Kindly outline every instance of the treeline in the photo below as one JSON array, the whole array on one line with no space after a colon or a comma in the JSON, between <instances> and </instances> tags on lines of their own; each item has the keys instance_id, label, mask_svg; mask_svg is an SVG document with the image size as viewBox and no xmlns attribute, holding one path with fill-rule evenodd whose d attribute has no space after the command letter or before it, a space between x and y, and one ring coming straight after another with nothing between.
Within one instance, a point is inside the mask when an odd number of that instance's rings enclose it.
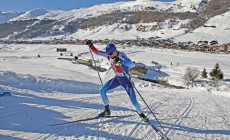
<instances>
[{"instance_id":1,"label":"treeline","mask_svg":"<svg viewBox=\"0 0 230 140\"><path fill-rule=\"evenodd\" d=\"M220 15L228 11L230 6L230 0L210 0L210 1L205 7L202 13L202 14L208 18L211 18L215 16Z\"/></svg>"},{"instance_id":2,"label":"treeline","mask_svg":"<svg viewBox=\"0 0 230 140\"><path fill-rule=\"evenodd\" d=\"M187 12L183 13L171 13L156 11L140 11L136 12L116 12L99 16L97 17L86 19L85 19L80 22L75 23L78 28L78 29L93 28L98 27L96 26L111 25L115 23L135 24L142 23L143 23L164 22L165 20L172 19L178 19L182 20L189 19L193 19L197 17L196 13ZM74 25L73 21L71 24Z\"/></svg>"}]
</instances>

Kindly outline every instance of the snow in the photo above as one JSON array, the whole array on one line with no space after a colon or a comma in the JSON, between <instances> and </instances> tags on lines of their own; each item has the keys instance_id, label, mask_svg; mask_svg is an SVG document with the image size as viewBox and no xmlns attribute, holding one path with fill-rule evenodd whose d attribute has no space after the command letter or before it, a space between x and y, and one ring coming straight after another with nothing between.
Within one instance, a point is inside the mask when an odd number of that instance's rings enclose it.
<instances>
[{"instance_id":1,"label":"snow","mask_svg":"<svg viewBox=\"0 0 230 140\"><path fill-rule=\"evenodd\" d=\"M162 38L163 39L173 38L176 42L187 42L191 41L194 43L196 43L201 40L202 41L211 41L216 40L221 44L229 43L230 41L229 37L230 35L230 23L229 21L230 11L229 11L225 13L226 14L216 16L212 18L205 23L206 26L213 26L216 28L208 27L203 27L203 26L196 29L190 33L185 33L186 28L181 28L181 30L179 25L184 24L189 22L189 20L179 20L177 24L172 27L174 28L168 28L168 21L165 22L164 28L159 30L153 31L149 31L145 32L137 31L136 28L141 25L143 26L150 27L156 24L157 23L141 23L129 25L125 24L114 23L113 25L105 25L97 27L93 29L82 30L82 29L78 30L78 32L74 33L65 37L68 39L72 38L85 39L91 39L95 40L102 39L115 39L120 40L127 39L146 38L155 37L157 36ZM130 29L127 31L123 28L127 25ZM39 39L41 38L36 38Z\"/></svg>"},{"instance_id":2,"label":"snow","mask_svg":"<svg viewBox=\"0 0 230 140\"><path fill-rule=\"evenodd\" d=\"M152 28L150 27L156 24L154 23L140 23L131 25L115 23L116 24L110 25L106 25L100 26L94 29L90 29L84 30L81 29L77 32L70 35L66 36L67 39L73 38L84 39L92 39L96 40L101 39L105 39L105 37L108 39L115 39L119 40L128 39L145 38L156 37L156 36L164 38L169 38L182 35L185 31L185 29L175 30L166 28L159 30L155 31L151 31L145 32L137 31L136 28L141 25L144 26ZM126 26L130 27L130 30L126 31L125 31L124 27ZM181 21L177 24L179 25L182 23L184 23L184 21ZM177 26L174 27L177 28ZM122 39L121 37L122 35Z\"/></svg>"},{"instance_id":3,"label":"snow","mask_svg":"<svg viewBox=\"0 0 230 140\"><path fill-rule=\"evenodd\" d=\"M37 8L39 9L36 9L26 12L23 14L11 20L23 20L36 19L36 17L46 14L48 11L41 9Z\"/></svg>"},{"instance_id":4,"label":"snow","mask_svg":"<svg viewBox=\"0 0 230 140\"><path fill-rule=\"evenodd\" d=\"M217 28L205 27L200 27L190 33L184 33L188 28L180 28L181 24L185 24L189 22L189 20L178 20L177 24L172 27L173 28L168 28L168 19L164 23L164 28L156 31L148 31L144 32L140 31L136 31L138 26L143 25L149 28L157 23L149 23L127 24L115 23L111 25L106 25L95 27L92 29L85 29L87 30L80 29L76 32L72 34L68 35L64 35L52 36L52 38L60 38L64 37L68 39L74 38L81 39L115 39L119 40L126 39L133 39L142 38L159 37L162 39L174 38L175 42L187 42L191 41L196 44L199 41L208 41L217 40L221 44L228 43L230 42L229 38L230 34L229 30L230 26L229 20L230 10L224 14L214 17L207 21L204 25L213 26ZM138 11L145 10L150 7L155 7L157 11L183 12L189 11L190 12L196 12L195 9L197 9L202 0L178 0L171 2L163 2L152 0L137 0L135 1L127 1L96 5L88 8L83 8L66 11L56 10L49 10L35 9L27 12L11 20L11 21L18 20L34 19L46 20L48 19L53 20L62 21L66 24L72 21L75 21L79 19L86 19L99 16L105 14L111 13L117 11ZM32 38L38 40L50 40L50 36L44 37ZM62 26L56 26L52 28L62 31L64 25ZM129 30L125 30L125 26L129 26ZM4 39L10 38L9 36Z\"/></svg>"},{"instance_id":5,"label":"snow","mask_svg":"<svg viewBox=\"0 0 230 140\"><path fill-rule=\"evenodd\" d=\"M172 7L173 7L173 12L184 12L186 11L195 12L193 8L192 10L192 5L197 5L202 0L191 0L183 1L179 0L174 2L164 2L148 0L139 0L135 1L130 1L118 2L107 4L101 4L97 5L87 8L83 8L66 11L60 11L52 10L46 11L41 9L37 9L29 11L22 15L16 18L12 19L13 20L29 19L33 18L40 19L65 20L63 19L70 21L75 20L79 18L84 18L95 17L104 14L110 13L118 10L123 11L133 11L142 10L148 7L155 7L159 10L166 10ZM181 8L181 3L184 4Z\"/></svg>"},{"instance_id":6,"label":"snow","mask_svg":"<svg viewBox=\"0 0 230 140\"><path fill-rule=\"evenodd\" d=\"M12 11L3 11L5 12L1 11L0 12L0 22L1 24L6 22L13 18L17 17L21 14L22 14L24 13Z\"/></svg>"},{"instance_id":7,"label":"snow","mask_svg":"<svg viewBox=\"0 0 230 140\"><path fill-rule=\"evenodd\" d=\"M133 115L122 118L108 118L89 121L60 126L49 126L47 125L95 116L99 112L104 108L98 90L101 86L101 84L96 71L84 65L71 63L71 61L57 59L60 55L56 50L57 47L66 48L75 55L89 51L88 47L84 45L28 45L24 44L18 45L13 44L9 45L0 44L0 93L6 92L10 92L13 96L0 96L0 139L8 140L9 139L93 139L127 139L131 140L136 139L158 139L159 137L149 126L141 122L134 109L125 90L119 87L107 93L110 101L112 115ZM196 139L197 140L207 139L218 140L227 140L230 136L230 116L229 112L230 106L230 74L229 55L225 54L215 54L191 52L177 50L134 47L124 49L121 45L117 50L124 51L133 60L144 64L150 67L154 67L151 61L157 62L163 66L160 70L168 75L168 82L173 85L184 86L182 78L186 68L190 66L195 67L201 71L205 68L209 72L218 61L224 74L224 80L220 81L217 87L210 85L208 80L205 82L197 82L195 86L187 89L179 89L167 87L134 78L135 85L159 120L166 131L167 136L174 140ZM139 101L144 111L152 122L159 128L160 128L156 121L140 98L136 92ZM108 72L100 72L102 77L103 83L114 76ZM95 45L101 50L106 47L103 45ZM103 58L94 55L95 59L100 60ZM81 57L91 57L91 54L86 54ZM148 73L150 77L156 74ZM103 59L103 66L107 60ZM40 54L40 59L36 56Z\"/></svg>"},{"instance_id":8,"label":"snow","mask_svg":"<svg viewBox=\"0 0 230 140\"><path fill-rule=\"evenodd\" d=\"M205 23L206 26L210 26L209 27L200 27L193 31L193 33L191 33L178 37L174 38L178 41L191 41L191 40L195 42L196 43L201 40L208 40L206 41L218 40L218 42L222 44L225 43L229 43L230 41L229 37L230 35L230 20L229 22L230 15L230 11L227 12L221 15L216 16L212 18ZM211 26L214 26L215 28L210 27Z\"/></svg>"}]
</instances>

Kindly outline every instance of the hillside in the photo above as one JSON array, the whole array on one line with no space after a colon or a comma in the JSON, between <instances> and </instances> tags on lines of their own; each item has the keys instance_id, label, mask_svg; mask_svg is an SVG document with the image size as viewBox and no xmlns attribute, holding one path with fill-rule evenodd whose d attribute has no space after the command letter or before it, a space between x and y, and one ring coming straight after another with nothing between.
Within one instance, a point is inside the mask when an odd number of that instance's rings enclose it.
<instances>
[{"instance_id":1,"label":"hillside","mask_svg":"<svg viewBox=\"0 0 230 140\"><path fill-rule=\"evenodd\" d=\"M8 22L8 21L21 15L22 14L24 14L22 12L18 12L8 11L6 12L0 11L0 24L3 23Z\"/></svg>"},{"instance_id":2,"label":"hillside","mask_svg":"<svg viewBox=\"0 0 230 140\"><path fill-rule=\"evenodd\" d=\"M97 72L93 69L87 66L65 60L56 59L61 55L56 50L57 47L66 48L75 55L82 53L84 58L91 58L87 45L48 45L42 44L38 45L14 44L0 44L0 119L0 139L8 140L17 139L27 139L31 140L44 139L56 139L103 140L110 139L119 140L123 139L134 140L158 140L159 137L154 130L137 116L128 95L124 89L120 87L108 92L108 96L111 107L112 115L125 115L125 117L119 118L105 118L82 122L58 126L48 126L51 124L62 123L92 117L104 109L99 91L101 84ZM210 78L206 79L198 78L193 87L179 89L167 87L133 78L136 87L161 123L165 130L164 133L172 140L185 140L189 139L202 140L206 139L217 140L228 140L230 135L229 131L230 127L229 109L230 105L230 74L229 55L221 54L214 54L191 52L176 50L139 47L133 47L124 49L120 46L118 49L125 52L132 60L142 63L148 66L154 66L151 61L157 62L163 66L161 70L169 75L167 78L170 84L185 86L182 78L187 67L195 67L200 71L206 68L209 73L214 66L218 62L224 74L224 79L219 81L215 87ZM151 121L157 127L163 131L159 125L137 93L136 94L139 102L144 111ZM115 76L111 70L107 72L100 72L103 83ZM104 64L109 61L105 58L94 55L96 60L104 59ZM103 50L105 45L97 45L98 49ZM10 92L12 96L6 96L1 93ZM148 75L152 77L156 77L153 73ZM42 57L37 57L38 53Z\"/></svg>"},{"instance_id":3,"label":"hillside","mask_svg":"<svg viewBox=\"0 0 230 140\"><path fill-rule=\"evenodd\" d=\"M187 37L187 32L196 31L200 27L204 26L209 19L227 13L229 9L230 3L229 1L217 0L178 0L174 2L163 2L147 0L139 0L137 1L121 2L97 5L89 8L84 8L67 11L53 11L55 10L48 11L40 9L35 9L24 13L17 17L12 19L8 22L0 24L0 38L11 39L42 39L59 38L64 37L68 39L74 38L77 39L116 39L118 40L127 39L148 38L155 37L164 39L180 37L175 40L182 40ZM227 33L223 37L224 43L228 42ZM214 36L215 34L211 32L206 32L207 36ZM224 18L220 19L223 23L228 19ZM218 32L223 33L220 27ZM205 37L201 37L202 40L207 38ZM227 25L223 28L228 28L228 23ZM194 42L198 40L200 39L195 39ZM193 35L195 38L196 34Z\"/></svg>"}]
</instances>

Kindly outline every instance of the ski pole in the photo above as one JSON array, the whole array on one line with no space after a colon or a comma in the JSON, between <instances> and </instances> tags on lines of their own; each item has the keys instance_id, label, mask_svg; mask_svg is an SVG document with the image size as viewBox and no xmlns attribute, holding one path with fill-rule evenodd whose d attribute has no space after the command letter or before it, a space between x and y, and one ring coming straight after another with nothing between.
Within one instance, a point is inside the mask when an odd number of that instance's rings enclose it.
<instances>
[{"instance_id":1,"label":"ski pole","mask_svg":"<svg viewBox=\"0 0 230 140\"><path fill-rule=\"evenodd\" d=\"M103 87L103 83L100 75L97 67L96 62L94 58L93 54L90 48L90 46L88 46L89 48L89 50L91 54L95 67L98 74L98 76ZM99 133L97 133L97 137L99 138ZM97 115L99 111L100 110L97 110ZM98 125L99 123L99 121L97 120ZM99 129L99 124L98 126L98 131Z\"/></svg>"},{"instance_id":2,"label":"ski pole","mask_svg":"<svg viewBox=\"0 0 230 140\"><path fill-rule=\"evenodd\" d=\"M94 64L97 72L98 74L98 76L103 87L103 83L99 72L97 67L96 62L93 55L92 50L91 52L90 46L89 48L93 61Z\"/></svg>"},{"instance_id":3,"label":"ski pole","mask_svg":"<svg viewBox=\"0 0 230 140\"><path fill-rule=\"evenodd\" d=\"M131 82L132 81L128 78L132 76L127 77L129 76L126 75L128 75L124 70L124 75L131 81L129 82L133 83L133 86L136 91L141 98L142 100L145 104L151 113L157 121L161 128L165 131L165 130L157 118L154 114L153 112L148 105L141 94L140 93L135 86L135 84L132 82Z\"/></svg>"},{"instance_id":4,"label":"ski pole","mask_svg":"<svg viewBox=\"0 0 230 140\"><path fill-rule=\"evenodd\" d=\"M157 118L154 114L153 112L148 105L140 93L137 89L133 83L134 90L135 89L145 104L151 113L157 121L161 128L165 131L165 130Z\"/></svg>"}]
</instances>

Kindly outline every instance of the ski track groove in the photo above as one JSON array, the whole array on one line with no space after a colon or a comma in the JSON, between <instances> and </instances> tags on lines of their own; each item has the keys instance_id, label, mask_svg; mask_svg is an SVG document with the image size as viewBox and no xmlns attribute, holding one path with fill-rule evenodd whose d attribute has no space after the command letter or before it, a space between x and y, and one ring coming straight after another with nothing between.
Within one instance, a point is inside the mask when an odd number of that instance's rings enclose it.
<instances>
[{"instance_id":1,"label":"ski track groove","mask_svg":"<svg viewBox=\"0 0 230 140\"><path fill-rule=\"evenodd\" d=\"M72 126L77 124L72 123L74 124L66 124L62 126L56 126L58 127L53 126L55 127L52 132L48 134L42 138L40 139L44 140L47 140L51 138L52 140L52 136L53 137L67 128ZM82 119L88 117L93 117L91 116L96 114L95 113L91 113L91 114L87 116L83 115L82 114L80 118L77 119ZM80 123L79 121L78 123Z\"/></svg>"},{"instance_id":2,"label":"ski track groove","mask_svg":"<svg viewBox=\"0 0 230 140\"><path fill-rule=\"evenodd\" d=\"M182 119L187 117L194 103L194 99L190 97L189 96L189 101L190 101L186 108L176 120L174 124L177 125L180 123L181 123ZM0 115L0 118L2 118L16 114L25 112L29 111L14 111L17 110L21 110L19 109L23 107L17 107L17 108L6 110L8 111L1 111L0 114L4 114L5 115ZM50 139L54 138L54 136L63 131L67 128L73 125L71 125L67 127L67 125L63 128L55 129L54 128L52 133L45 136L41 139ZM175 94L171 94L171 96L168 96L164 99L154 104L150 104L150 109L154 108L154 110L159 107L163 104L169 100L174 96L176 96ZM152 136L154 137L149 136L153 133L156 135L157 135L154 130L151 130L147 132L147 134L141 139L151 139L156 137ZM139 127L144 124L139 123L141 124L136 124L132 130L129 134L129 137L133 136ZM223 113L225 113L223 108L219 105L217 103L214 99L210 97L208 100L209 102L211 99L218 109L220 111ZM216 117L221 117L227 126L230 127L230 126L227 120L226 121L226 117L228 117L228 115L224 115L222 116L218 116ZM208 134L206 134L203 138L201 134L197 134L197 136L196 138L206 139ZM85 101L86 97L81 97L83 98L76 98L73 100L78 101ZM172 131L174 129L168 129L170 130L166 131L165 135L169 135ZM97 99L99 95L97 95L94 97L87 98L88 100ZM185 134L183 134L183 139L186 139L186 137L188 138L189 133ZM180 106L182 106L186 104L188 100L185 100ZM114 95L110 94L110 98L113 98L118 95ZM20 134L16 135L22 137L24 134L26 137L26 134L25 134L20 133ZM211 126L213 129L212 125L209 126L209 128L205 125L207 124L203 124L207 129L208 130ZM178 108L176 109L181 109L176 111L177 112L181 112L179 111L184 109ZM213 138L216 135L212 134L211 134ZM152 114L148 113L146 115L148 116ZM210 120L206 120L210 123L211 125L211 123ZM72 111L68 111L64 113L67 113ZM201 118L205 119L204 116L200 118L203 119ZM147 109L147 107L143 108L146 109ZM153 97L156 98L157 96ZM213 117L214 119L216 118L214 117ZM201 112L203 111L198 111ZM198 115L200 114L199 112ZM156 95L158 95L157 93ZM81 118L83 118L82 116Z\"/></svg>"},{"instance_id":3,"label":"ski track groove","mask_svg":"<svg viewBox=\"0 0 230 140\"><path fill-rule=\"evenodd\" d=\"M201 124L207 129L205 130L209 130L211 126L213 128L210 124L208 128L206 124L207 124L207 120L209 124L210 123L209 119L208 121L206 116L208 116L207 112L205 112L205 117L203 118L204 122L204 124ZM211 95L206 102L211 102L212 98L211 100ZM207 136L209 134L205 134L204 139L208 139ZM213 136L214 136L214 134L210 134ZM199 125L199 124L200 123L196 124Z\"/></svg>"},{"instance_id":4,"label":"ski track groove","mask_svg":"<svg viewBox=\"0 0 230 140\"><path fill-rule=\"evenodd\" d=\"M212 95L210 98L209 96L209 101L213 103L217 109L219 113L219 114L223 114L225 115L218 115L211 117L206 112L206 116L209 116L207 120L207 117L205 117L205 126L207 130L214 130L218 128L219 126L220 128L220 124L224 123L228 128L225 128L229 130L230 128L230 126L227 120L226 121L226 117L230 118L228 117L230 116L224 114L227 112L224 112L224 109L217 103L215 97L214 99ZM209 136L207 135L211 135L213 139L215 136L216 138L215 134L210 133L210 134L205 134L205 139L208 139L207 137ZM212 124L211 125L210 124L208 128L206 125L206 123ZM222 120L223 121L219 122L220 120L217 118L221 118ZM211 121L214 120L215 120L215 122Z\"/></svg>"},{"instance_id":5,"label":"ski track groove","mask_svg":"<svg viewBox=\"0 0 230 140\"><path fill-rule=\"evenodd\" d=\"M164 99L156 103L150 104L149 107L150 105L150 109L152 109L154 105L154 109L158 108L159 107L163 104L169 100L173 98L172 94L171 96L168 96ZM126 140L129 140L129 137L132 137L134 135L138 128L139 127L143 124L139 123L137 124L135 124L135 125L131 131L128 136L128 139ZM147 135L143 136L142 140L143 139L146 138L148 135L148 133L154 132L152 131L156 132L153 130L151 130L148 132L147 131ZM147 113L146 116L152 115L151 114L151 113ZM147 109L147 107L146 107L143 109Z\"/></svg>"},{"instance_id":6,"label":"ski track groove","mask_svg":"<svg viewBox=\"0 0 230 140\"><path fill-rule=\"evenodd\" d=\"M45 140L48 139L52 139L52 137L53 137L64 130L65 129L75 124L66 124L68 125L64 125L66 126L57 130L55 130L50 134L49 134L43 138L41 139ZM96 95L97 97L92 97L89 99L88 97L86 100L86 97L80 98L75 98L74 101L82 101L80 100L85 101L87 101L85 100L89 101L93 99L98 99L98 97L100 95ZM79 119L82 119L88 117L93 117L89 115L87 116L82 115ZM101 119L98 119L98 121L96 123L99 125L101 123ZM110 95L111 100L112 98L118 96L116 95ZM100 131L100 126L98 126L98 131ZM95 113L93 113L90 115L94 114L95 116ZM98 133L97 135L99 136Z\"/></svg>"},{"instance_id":7,"label":"ski track groove","mask_svg":"<svg viewBox=\"0 0 230 140\"><path fill-rule=\"evenodd\" d=\"M162 101L164 102L160 101L162 102L157 105L156 107L155 105L155 109L152 104L152 107L149 108L154 108L154 110L159 107L163 104L172 99L174 99L172 98L176 96L176 94L174 94L172 95L171 93L170 97L165 100ZM141 139L144 139L148 137L148 135L149 137L152 132L152 135L155 134L155 136L158 135L155 131L156 130L151 130ZM154 136L149 139L151 139L156 138ZM149 113L148 116L152 114L150 113ZM157 119L160 121L158 118ZM162 129L161 127L160 129ZM154 119L155 119L155 118L154 117ZM158 125L159 125L159 124L158 123Z\"/></svg>"},{"instance_id":8,"label":"ski track groove","mask_svg":"<svg viewBox=\"0 0 230 140\"><path fill-rule=\"evenodd\" d=\"M53 137L64 130L65 129L73 125L65 125L65 127L61 128L55 129L49 134L48 134L42 138L40 139L49 139ZM167 96L166 99L164 99L154 104L150 104L150 107L151 109L154 108L154 110L159 107L166 102L171 99L172 99L173 96L171 95L172 96ZM12 109L11 111L7 111L11 113L7 114L3 112L5 114L1 116L0 117L1 118L12 115L25 112L28 112L28 110L24 111L13 111L18 109ZM75 98L74 101L85 101L85 99L89 101L89 100L96 99L97 99L99 95L96 95L96 97L91 97L86 99L86 97L79 98ZM143 124L139 123L141 124L136 124L133 129L129 135L130 138L137 130L138 128L139 127ZM23 137L24 134L26 137L27 134L25 134L20 133L20 134L16 136ZM110 99L111 98L118 95L110 95ZM155 130L152 130L147 133L151 133ZM147 113L149 114L145 114L148 116L152 113ZM158 94L155 94L157 95L153 98L156 98ZM86 116L82 116L81 118L80 116L80 119L84 117ZM67 113L72 111L66 111L68 112L64 112ZM147 109L147 107L143 108L146 109ZM21 108L23 107L19 107L17 108ZM143 136L145 137L149 136L147 135L148 136ZM12 88L14 87L9 87ZM100 124L100 119L99 122ZM13 88L12 90L14 90Z\"/></svg>"},{"instance_id":9,"label":"ski track groove","mask_svg":"<svg viewBox=\"0 0 230 140\"><path fill-rule=\"evenodd\" d=\"M224 109L212 98L213 101L218 109L221 113L221 114L225 114ZM224 120L225 124L229 127L230 130L230 125L226 119L225 120L224 116L217 116L220 117Z\"/></svg>"},{"instance_id":10,"label":"ski track groove","mask_svg":"<svg viewBox=\"0 0 230 140\"><path fill-rule=\"evenodd\" d=\"M182 121L182 118L187 117L190 111L191 110L194 103L194 99L190 97L189 98L190 100L188 101L190 101L186 108L185 109L181 114L179 118L172 124L177 125ZM166 131L165 134L166 136L170 134L171 133L173 129L170 129Z\"/></svg>"}]
</instances>

